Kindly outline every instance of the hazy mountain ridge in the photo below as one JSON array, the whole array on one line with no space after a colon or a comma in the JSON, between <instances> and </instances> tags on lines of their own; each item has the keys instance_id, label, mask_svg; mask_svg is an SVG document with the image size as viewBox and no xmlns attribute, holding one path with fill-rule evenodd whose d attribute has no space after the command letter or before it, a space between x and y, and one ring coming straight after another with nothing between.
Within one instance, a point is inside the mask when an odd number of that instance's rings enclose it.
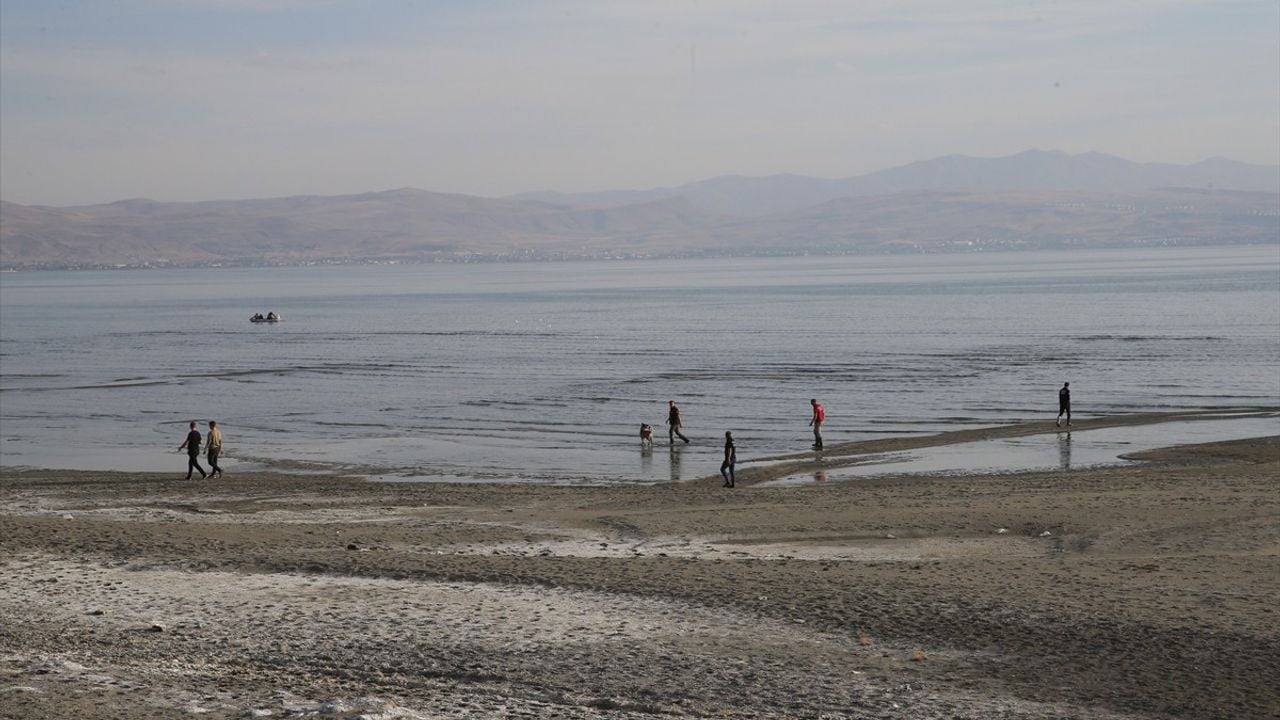
<instances>
[{"instance_id":1,"label":"hazy mountain ridge","mask_svg":"<svg viewBox=\"0 0 1280 720\"><path fill-rule=\"evenodd\" d=\"M788 238L792 246L814 252L932 252L963 249L1014 249L1199 244L1280 243L1280 195L1244 192L1164 189L1140 193L1066 192L1008 192L928 191L885 196L840 198L815 208L734 224L732 232L740 246L762 246L781 236Z\"/></svg>"},{"instance_id":2,"label":"hazy mountain ridge","mask_svg":"<svg viewBox=\"0 0 1280 720\"><path fill-rule=\"evenodd\" d=\"M951 156L843 181L781 175L768 178L721 177L687 186L681 192L635 191L590 194L587 203L568 204L539 197L492 198L404 189L349 195L169 203L135 199L99 205L59 208L0 203L0 264L7 268L463 260L804 253L809 252L931 252L970 248L1000 248L1280 242L1280 168L1214 160L1187 166L1130 163L1110 156L1031 152L987 161ZM1115 190L1145 183L1182 179L1214 184L1275 185L1275 191L1168 189ZM626 197L634 202L611 206L606 200Z\"/></svg>"},{"instance_id":3,"label":"hazy mountain ridge","mask_svg":"<svg viewBox=\"0 0 1280 720\"><path fill-rule=\"evenodd\" d=\"M247 264L270 262L354 261L376 259L420 259L435 255L534 256L583 256L602 242L644 242L655 238L696 235L706 216L681 199L610 209L585 209L410 190L356 195L190 203L160 203L141 201L61 209L4 204L0 239L5 267L46 265Z\"/></svg>"},{"instance_id":4,"label":"hazy mountain ridge","mask_svg":"<svg viewBox=\"0 0 1280 720\"><path fill-rule=\"evenodd\" d=\"M669 197L684 197L703 210L724 215L754 217L816 206L840 198L891 194L935 190L1006 191L1073 191L1138 192L1164 187L1176 187L1280 193L1280 166L1249 164L1216 157L1189 165L1138 163L1100 153L1069 154L1058 151L1031 150L1009 156L988 159L953 154L845 179L825 179L794 175L758 177L723 176L676 187L645 190L621 190L585 193L526 193L512 197L582 207L604 207Z\"/></svg>"}]
</instances>

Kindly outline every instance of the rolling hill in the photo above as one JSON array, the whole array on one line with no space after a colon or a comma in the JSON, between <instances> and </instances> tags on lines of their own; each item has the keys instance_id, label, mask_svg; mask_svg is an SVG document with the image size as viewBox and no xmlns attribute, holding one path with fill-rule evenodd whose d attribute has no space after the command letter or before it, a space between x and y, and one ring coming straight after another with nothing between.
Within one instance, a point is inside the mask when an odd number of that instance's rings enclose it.
<instances>
[{"instance_id":1,"label":"rolling hill","mask_svg":"<svg viewBox=\"0 0 1280 720\"><path fill-rule=\"evenodd\" d=\"M179 203L136 200L63 208L0 203L0 266L11 269L73 267L283 264L775 254L950 251L954 250L1280 242L1280 168L1213 160L1186 166L1131 163L1105 155L1029 152L1001 159L941 158L842 181L779 175L767 178L722 177L667 191L621 191L574 196L541 194L492 198L405 189L350 195Z\"/></svg>"}]
</instances>

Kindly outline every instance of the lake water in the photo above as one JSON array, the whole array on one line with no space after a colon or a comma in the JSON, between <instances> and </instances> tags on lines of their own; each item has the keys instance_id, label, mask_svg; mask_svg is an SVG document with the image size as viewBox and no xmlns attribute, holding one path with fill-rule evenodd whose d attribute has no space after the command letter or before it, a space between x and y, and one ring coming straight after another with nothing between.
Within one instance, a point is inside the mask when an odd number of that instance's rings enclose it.
<instances>
[{"instance_id":1,"label":"lake water","mask_svg":"<svg viewBox=\"0 0 1280 720\"><path fill-rule=\"evenodd\" d=\"M1202 415L1196 419L1086 430L1063 427L1055 432L1018 437L976 441L897 452L866 454L852 466L823 469L788 476L761 484L765 486L791 486L844 481L883 475L964 475L1035 471L1065 471L1088 467L1131 465L1139 461L1127 460L1126 456L1140 451L1175 445L1219 442L1247 437L1259 437L1280 434L1280 414L1275 412L1227 413Z\"/></svg>"},{"instance_id":2,"label":"lake water","mask_svg":"<svg viewBox=\"0 0 1280 720\"><path fill-rule=\"evenodd\" d=\"M0 466L186 471L177 449L190 419L217 419L226 433L228 473L260 466L448 479L544 482L656 482L715 474L724 430L734 430L742 460L808 448L809 397L821 398L828 411L827 443L1052 418L1058 386L1070 380L1076 415L1280 404L1280 246L915 256L23 273L0 274ZM692 445L668 449L663 424L668 398L680 403ZM637 450L639 423L653 423L661 440L651 453ZM272 310L284 316L277 325L251 325L249 315Z\"/></svg>"}]
</instances>

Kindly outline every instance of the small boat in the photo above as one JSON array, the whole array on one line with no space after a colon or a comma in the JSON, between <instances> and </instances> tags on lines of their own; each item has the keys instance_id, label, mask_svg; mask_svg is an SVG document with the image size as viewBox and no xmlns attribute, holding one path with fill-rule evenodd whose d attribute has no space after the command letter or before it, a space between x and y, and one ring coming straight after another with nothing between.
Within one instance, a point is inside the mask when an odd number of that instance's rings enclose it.
<instances>
[{"instance_id":1,"label":"small boat","mask_svg":"<svg viewBox=\"0 0 1280 720\"><path fill-rule=\"evenodd\" d=\"M281 320L280 316L273 312L269 312L265 317L260 313L253 315L250 320L253 323L275 323Z\"/></svg>"}]
</instances>

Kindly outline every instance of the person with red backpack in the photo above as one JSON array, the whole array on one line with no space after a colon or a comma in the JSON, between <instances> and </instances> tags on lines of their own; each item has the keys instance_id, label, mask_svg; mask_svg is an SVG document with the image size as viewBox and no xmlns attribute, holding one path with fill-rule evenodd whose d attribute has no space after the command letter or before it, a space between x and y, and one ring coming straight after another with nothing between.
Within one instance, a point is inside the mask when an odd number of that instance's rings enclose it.
<instances>
[{"instance_id":1,"label":"person with red backpack","mask_svg":"<svg viewBox=\"0 0 1280 720\"><path fill-rule=\"evenodd\" d=\"M825 421L825 411L822 405L815 399L811 399L812 415L809 425L813 427L814 439L814 449L821 450L823 447L822 426Z\"/></svg>"}]
</instances>

